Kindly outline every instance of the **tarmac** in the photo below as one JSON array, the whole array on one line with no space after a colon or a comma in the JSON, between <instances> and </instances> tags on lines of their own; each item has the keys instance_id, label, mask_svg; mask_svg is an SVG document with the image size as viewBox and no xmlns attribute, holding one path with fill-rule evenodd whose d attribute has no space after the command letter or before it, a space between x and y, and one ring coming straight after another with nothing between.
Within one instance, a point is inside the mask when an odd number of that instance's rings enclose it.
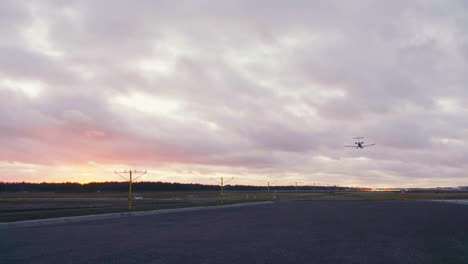
<instances>
[{"instance_id":1,"label":"tarmac","mask_svg":"<svg viewBox=\"0 0 468 264\"><path fill-rule=\"evenodd\" d=\"M432 200L435 202L439 202L452 203L459 204L468 205L468 200Z\"/></svg>"},{"instance_id":2,"label":"tarmac","mask_svg":"<svg viewBox=\"0 0 468 264\"><path fill-rule=\"evenodd\" d=\"M224 263L322 263L468 263L468 207L462 204L442 203L423 201L282 201L255 206L231 207L215 210L196 210L145 216L90 220L49 225L8 227L0 230L0 263Z\"/></svg>"}]
</instances>

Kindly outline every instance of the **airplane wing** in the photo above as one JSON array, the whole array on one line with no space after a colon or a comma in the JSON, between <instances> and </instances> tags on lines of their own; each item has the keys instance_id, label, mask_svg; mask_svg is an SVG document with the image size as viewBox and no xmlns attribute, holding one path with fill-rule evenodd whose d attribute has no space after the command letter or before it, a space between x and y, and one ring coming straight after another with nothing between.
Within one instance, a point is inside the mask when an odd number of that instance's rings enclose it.
<instances>
[{"instance_id":1,"label":"airplane wing","mask_svg":"<svg viewBox=\"0 0 468 264\"><path fill-rule=\"evenodd\" d=\"M352 146L344 145L345 147L349 147L356 148L358 146Z\"/></svg>"},{"instance_id":2,"label":"airplane wing","mask_svg":"<svg viewBox=\"0 0 468 264\"><path fill-rule=\"evenodd\" d=\"M367 147L377 145L375 144L371 144L367 145L363 145L362 147Z\"/></svg>"}]
</instances>

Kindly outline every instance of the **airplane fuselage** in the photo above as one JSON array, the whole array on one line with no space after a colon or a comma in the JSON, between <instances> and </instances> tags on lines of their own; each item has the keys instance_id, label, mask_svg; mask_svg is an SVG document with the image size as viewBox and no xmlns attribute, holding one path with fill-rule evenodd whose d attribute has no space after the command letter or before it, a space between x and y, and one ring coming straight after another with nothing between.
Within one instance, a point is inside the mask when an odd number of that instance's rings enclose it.
<instances>
[{"instance_id":1,"label":"airplane fuselage","mask_svg":"<svg viewBox=\"0 0 468 264\"><path fill-rule=\"evenodd\" d=\"M355 137L357 138L352 138L356 140L355 143L355 145L345 145L345 147L347 147L359 149L363 149L367 147L375 145L376 144L369 144L365 145L364 142L363 140L362 142L363 137Z\"/></svg>"}]
</instances>

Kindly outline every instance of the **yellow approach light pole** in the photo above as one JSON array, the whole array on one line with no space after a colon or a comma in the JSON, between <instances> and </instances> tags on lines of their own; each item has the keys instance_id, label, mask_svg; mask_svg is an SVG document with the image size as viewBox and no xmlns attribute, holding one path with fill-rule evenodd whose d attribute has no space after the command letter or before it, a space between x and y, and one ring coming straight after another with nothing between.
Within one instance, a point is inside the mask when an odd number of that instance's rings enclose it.
<instances>
[{"instance_id":1,"label":"yellow approach light pole","mask_svg":"<svg viewBox=\"0 0 468 264\"><path fill-rule=\"evenodd\" d=\"M295 191L297 194L298 190L298 183L303 183L301 182L294 182L295 186Z\"/></svg>"},{"instance_id":2,"label":"yellow approach light pole","mask_svg":"<svg viewBox=\"0 0 468 264\"><path fill-rule=\"evenodd\" d=\"M129 182L128 204L128 209L131 210L132 208L132 203L133 197L132 186L133 182L137 180L139 178L147 173L147 171L127 170L129 171L126 170L122 171L114 171L114 173ZM129 178L128 179L124 176L120 175L122 174L129 174ZM139 174L137 175L139 176L134 179L132 178L133 174Z\"/></svg>"},{"instance_id":3,"label":"yellow approach light pole","mask_svg":"<svg viewBox=\"0 0 468 264\"><path fill-rule=\"evenodd\" d=\"M225 182L224 183L224 178L222 177L220 177L220 181L217 180L213 178L209 178L212 180L219 184L220 184L221 189L220 191L221 199L221 203L224 204L224 184L225 184L234 179L233 177L229 179Z\"/></svg>"},{"instance_id":4,"label":"yellow approach light pole","mask_svg":"<svg viewBox=\"0 0 468 264\"><path fill-rule=\"evenodd\" d=\"M267 181L267 191L270 192L270 181ZM275 181L271 182L271 184L273 184L277 182L278 181Z\"/></svg>"},{"instance_id":5,"label":"yellow approach light pole","mask_svg":"<svg viewBox=\"0 0 468 264\"><path fill-rule=\"evenodd\" d=\"M270 181L267 181L267 192L270 193L270 185ZM276 199L276 193L273 193L272 195L272 199ZM272 184L273 184L277 182L277 180L276 180L272 182L271 183Z\"/></svg>"}]
</instances>

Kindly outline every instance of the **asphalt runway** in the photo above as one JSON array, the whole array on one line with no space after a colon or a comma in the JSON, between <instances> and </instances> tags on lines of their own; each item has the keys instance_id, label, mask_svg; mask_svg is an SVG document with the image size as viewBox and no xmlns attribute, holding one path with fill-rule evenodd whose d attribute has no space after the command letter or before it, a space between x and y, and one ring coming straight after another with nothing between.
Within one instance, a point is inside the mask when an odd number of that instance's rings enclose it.
<instances>
[{"instance_id":1,"label":"asphalt runway","mask_svg":"<svg viewBox=\"0 0 468 264\"><path fill-rule=\"evenodd\" d=\"M468 205L421 201L316 201L304 202L282 201L275 204L204 211L186 212L162 215L145 216L64 224L51 226L21 227L0 230L0 263L192 263L321 263L468 263Z\"/></svg>"}]
</instances>

